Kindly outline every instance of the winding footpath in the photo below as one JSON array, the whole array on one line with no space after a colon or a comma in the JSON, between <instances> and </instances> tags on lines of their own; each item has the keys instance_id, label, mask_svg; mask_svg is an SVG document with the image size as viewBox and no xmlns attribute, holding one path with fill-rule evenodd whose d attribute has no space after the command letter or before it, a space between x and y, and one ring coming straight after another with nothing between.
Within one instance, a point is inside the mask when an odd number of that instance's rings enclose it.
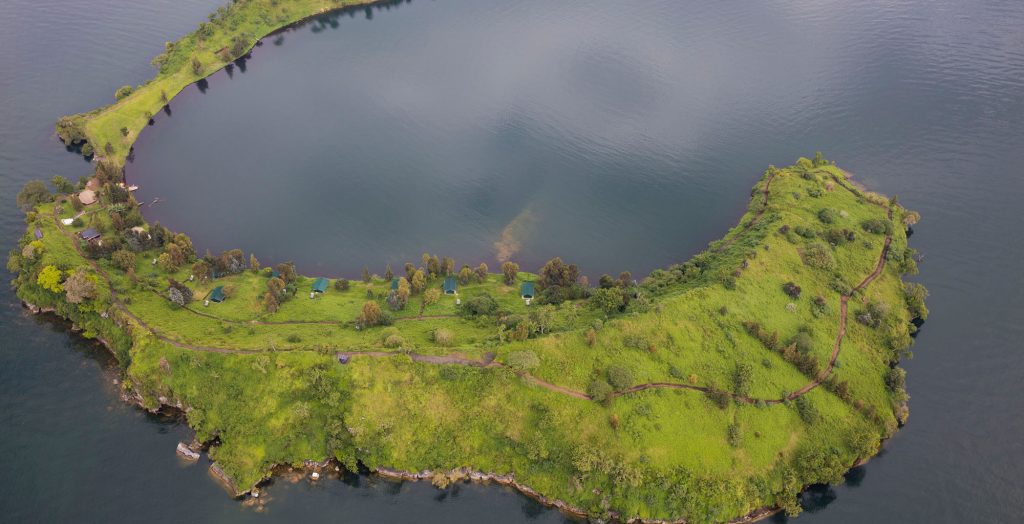
<instances>
[{"instance_id":1,"label":"winding footpath","mask_svg":"<svg viewBox=\"0 0 1024 524\"><path fill-rule=\"evenodd\" d=\"M840 307L837 332L829 360L824 370L815 378L797 390L781 398L765 399L724 392L736 401L750 404L761 402L768 404L778 404L795 399L815 389L830 377L840 353L847 326L848 303L853 294L861 291L883 273L892 239L890 232L885 238L882 249L873 271L847 294L840 294ZM175 347L192 351L226 354L258 354L266 351L254 349L232 349L194 345L170 338L144 321L129 309L118 296L109 274L94 260L86 256L76 235L66 230L60 220L55 205L53 218L58 230L70 240L77 253L104 279L111 294L112 305L160 341ZM456 354L442 355L428 355L405 351L341 351L336 353L337 359L344 364L352 358L390 358L407 355L413 362L437 365L460 365L481 368L507 368L500 362L496 361L494 353L487 353L483 360L470 359ZM712 392L712 388L690 384L666 382L656 382L636 385L610 394L608 400L653 389L669 389L698 391L706 394ZM547 390L581 400L594 400L587 393L548 382L526 372L516 373L524 380ZM187 307L185 309L197 315L229 323L265 325L341 324L336 321L249 321L225 319ZM767 211L773 174L766 181L762 190L763 200L762 205L751 220L742 226L745 230L753 227ZM734 235L715 248L715 252L723 250L733 243L738 236ZM856 192L833 175L836 182L847 191ZM892 219L892 206L874 203L887 208L888 218ZM413 317L405 320L414 320L420 317Z\"/></svg>"}]
</instances>

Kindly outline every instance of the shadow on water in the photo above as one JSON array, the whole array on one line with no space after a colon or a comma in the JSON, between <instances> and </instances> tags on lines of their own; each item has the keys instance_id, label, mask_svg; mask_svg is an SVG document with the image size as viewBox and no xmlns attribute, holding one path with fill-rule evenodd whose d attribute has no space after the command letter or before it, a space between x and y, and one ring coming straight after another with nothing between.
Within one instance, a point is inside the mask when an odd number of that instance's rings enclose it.
<instances>
[{"instance_id":1,"label":"shadow on water","mask_svg":"<svg viewBox=\"0 0 1024 524\"><path fill-rule=\"evenodd\" d=\"M207 79L203 77L203 79L198 80L195 84L199 91L204 94L206 93L209 87L209 83ZM231 74L229 71L228 75L231 76Z\"/></svg>"}]
</instances>

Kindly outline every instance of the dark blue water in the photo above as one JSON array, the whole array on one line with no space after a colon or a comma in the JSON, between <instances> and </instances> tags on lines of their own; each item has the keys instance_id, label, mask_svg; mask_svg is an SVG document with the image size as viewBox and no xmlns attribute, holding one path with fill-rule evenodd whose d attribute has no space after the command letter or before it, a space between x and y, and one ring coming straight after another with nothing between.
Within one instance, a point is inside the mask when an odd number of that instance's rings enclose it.
<instances>
[{"instance_id":1,"label":"dark blue water","mask_svg":"<svg viewBox=\"0 0 1024 524\"><path fill-rule=\"evenodd\" d=\"M193 85L139 140L129 175L146 196L166 199L145 212L191 234L201 247L249 249L265 260L293 258L307 270L344 275L417 256L425 249L454 255L461 262L493 261L503 247L529 267L554 254L570 257L590 273L630 269L637 273L687 257L734 222L762 168L821 150L872 188L893 195L924 216L911 241L925 255L919 279L931 289L931 315L908 363L911 421L873 462L853 473L846 485L808 493L805 522L1012 522L1024 515L1024 353L1024 263L1024 2L847 2L584 2L419 0L366 16L326 18L264 42L242 69L217 74L202 91ZM178 422L150 417L119 402L104 351L66 332L65 326L26 316L6 287L0 299L0 509L4 521L262 521L281 520L558 522L562 517L502 488L466 485L446 494L418 484L393 485L365 478L351 482L273 483L269 510L260 514L227 498L201 467L178 464L172 448L189 434ZM59 174L76 179L90 169L52 137L55 118L107 103L118 86L150 78L149 60L169 41L196 26L218 1L74 2L10 0L0 7L0 192L0 245L9 250L24 226L12 198L26 180Z\"/></svg>"}]
</instances>

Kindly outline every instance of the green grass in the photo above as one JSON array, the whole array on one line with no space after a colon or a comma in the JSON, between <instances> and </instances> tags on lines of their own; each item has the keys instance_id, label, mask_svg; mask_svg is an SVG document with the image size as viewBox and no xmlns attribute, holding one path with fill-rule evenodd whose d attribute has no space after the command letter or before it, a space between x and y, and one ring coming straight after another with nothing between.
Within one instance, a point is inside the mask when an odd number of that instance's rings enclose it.
<instances>
[{"instance_id":1,"label":"green grass","mask_svg":"<svg viewBox=\"0 0 1024 524\"><path fill-rule=\"evenodd\" d=\"M887 217L878 197L844 186L845 174L833 167L790 167L775 174L767 207L756 194L741 225L763 212L752 227L737 226L702 256L703 271L686 281L648 281L642 288L651 305L608 318L580 301L555 306L551 332L513 343L501 338L494 318L471 319L459 316L454 296L446 296L419 315L420 296L415 294L391 326L359 330L352 324L371 288L378 295L391 286L380 278L308 298L312 276L297 279L297 294L270 315L259 304L269 276L264 272L245 272L203 283L191 282L197 298L187 309L172 307L163 294L167 277L187 281L188 269L165 273L151 263L158 251L138 253L135 283L105 260L96 261L139 324L116 309L108 292L88 304L74 305L35 284L35 276L46 265L94 272L55 222L52 203L37 208L22 245L36 226L44 232L42 255L19 260L18 292L26 301L48 306L111 342L126 368L126 385L149 407L181 401L200 439L218 438L210 453L243 491L265 477L273 466L332 456L353 468L357 460L370 467L447 471L461 467L514 476L518 481L594 514L716 521L732 519L763 506L789 505L801 485L833 478L835 472L799 459L814 450L826 453L843 469L868 452L853 436L866 433L876 441L892 433L903 397L884 384L892 356L890 336L908 331L900 270L891 262L871 285L851 298L846 335L834 377L848 382L852 397L845 401L821 386L804 396L819 416L808 424L791 403L765 404L730 401L722 408L698 391L654 389L622 396L605 406L546 389L505 369L417 363L408 357L356 358L341 366L333 356L337 350L383 350L386 335L400 334L403 351L481 359L493 352L501 363L514 351L532 350L541 361L532 376L580 392L615 365L630 369L635 383L670 382L732 390L737 363L751 364L748 396L774 400L805 385L812 379L746 332L744 322L755 321L785 344L802 328L811 334L811 355L825 367L837 332L840 295L831 285L838 276L853 286L874 270L885 238L862 230L861 221ZM831 247L836 267L828 271L805 265L800 253L812 241L792 234L797 225L820 232L841 227L855 232L855 240ZM482 282L459 287L460 300L488 292L508 313L527 315L541 305L527 305L495 274ZM891 312L879 328L864 327L853 318L868 300L888 302ZM200 298L218 285L230 290L226 302L204 306ZM84 227L112 228L99 204ZM448 348L433 342L432 333L442 327L455 335ZM902 227L894 227L892 250L902 253L907 243ZM838 211L836 223L822 224L817 211L826 207ZM781 288L789 281L802 287L800 298L789 297ZM157 334L175 343L225 351L195 351L158 340ZM811 300L823 296L826 311L814 313ZM720 277L738 270L734 285L726 286ZM599 323L593 346L584 334Z\"/></svg>"}]
</instances>

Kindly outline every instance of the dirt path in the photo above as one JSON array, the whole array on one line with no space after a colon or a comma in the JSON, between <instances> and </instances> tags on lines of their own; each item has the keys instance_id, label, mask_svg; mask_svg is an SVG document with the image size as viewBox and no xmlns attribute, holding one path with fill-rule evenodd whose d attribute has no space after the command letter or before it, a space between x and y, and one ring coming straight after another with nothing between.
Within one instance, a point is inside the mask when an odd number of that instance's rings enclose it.
<instances>
[{"instance_id":1,"label":"dirt path","mask_svg":"<svg viewBox=\"0 0 1024 524\"><path fill-rule=\"evenodd\" d=\"M840 295L840 308L837 333L827 366L816 378L797 390L782 398L772 399L760 399L724 392L735 400L746 403L763 402L769 404L776 404L797 398L813 390L830 377L839 356L847 325L848 302L852 294L862 290L882 274L893 235L887 234L879 258L871 274L867 276L852 290L850 295ZM229 354L257 354L265 350L217 348L190 344L169 338L131 312L118 297L110 277L95 261L85 255L76 236L65 229L59 219L55 208L53 217L58 229L70 239L77 253L86 260L104 280L110 290L113 305L140 326L148 331L159 340L175 347L195 351ZM475 360L454 354L444 355L427 355L410 352L394 351L344 351L336 353L336 357L344 361L350 358L387 358L403 355L409 356L414 362L438 365L462 365L481 368L497 368L505 366L496 360L493 353L488 353L483 360ZM653 389L679 389L708 393L712 390L708 387L681 383L657 382L637 385L612 393L609 399ZM583 400L592 400L591 396L583 392L551 383L527 373L520 373L521 377L528 382L557 393ZM190 308L185 308L193 314L235 324L278 325L324 324L339 325L333 321L292 321L270 322L234 320L225 319ZM767 211L773 174L764 184L762 208L742 227L749 230ZM737 237L733 236L715 249L719 252L733 243ZM447 318L448 314L404 319L409 320L432 318ZM849 191L854 191L837 179L840 186ZM892 206L887 207L888 217L892 219Z\"/></svg>"}]
</instances>

